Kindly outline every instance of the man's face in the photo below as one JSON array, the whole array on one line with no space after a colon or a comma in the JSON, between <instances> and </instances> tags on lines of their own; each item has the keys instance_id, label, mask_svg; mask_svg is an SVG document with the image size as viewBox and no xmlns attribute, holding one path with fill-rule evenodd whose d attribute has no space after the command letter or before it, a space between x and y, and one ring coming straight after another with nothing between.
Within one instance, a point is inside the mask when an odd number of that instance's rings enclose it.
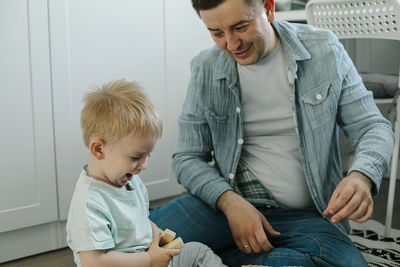
<instances>
[{"instance_id":1,"label":"man's face","mask_svg":"<svg viewBox=\"0 0 400 267\"><path fill-rule=\"evenodd\" d=\"M274 11L272 7L268 16L265 11L261 6L250 6L242 0L227 0L215 8L208 10L200 10L200 16L210 32L213 39L219 48L242 65L250 65L267 56L272 52L276 45L277 41L277 37L270 23L273 19L274 15Z\"/></svg>"}]
</instances>

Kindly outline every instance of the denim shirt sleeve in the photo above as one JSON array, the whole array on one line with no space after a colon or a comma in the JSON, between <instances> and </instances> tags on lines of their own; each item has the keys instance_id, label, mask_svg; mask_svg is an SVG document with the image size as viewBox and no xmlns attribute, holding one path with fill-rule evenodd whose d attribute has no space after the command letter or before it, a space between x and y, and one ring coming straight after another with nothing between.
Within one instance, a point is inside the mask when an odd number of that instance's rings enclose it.
<instances>
[{"instance_id":1,"label":"denim shirt sleeve","mask_svg":"<svg viewBox=\"0 0 400 267\"><path fill-rule=\"evenodd\" d=\"M378 192L382 177L388 171L394 143L394 134L390 122L383 117L375 104L372 93L366 89L362 82L362 80L346 52L338 41L336 47L339 56L338 60L342 65L342 89L339 101L339 105L337 121L339 125L355 150L355 157L349 170L348 173L356 170L361 172L370 178L372 182L372 195L375 196Z\"/></svg>"},{"instance_id":2,"label":"denim shirt sleeve","mask_svg":"<svg viewBox=\"0 0 400 267\"><path fill-rule=\"evenodd\" d=\"M216 202L222 193L232 189L227 180L221 176L217 166L212 166L207 162L211 161L211 152L213 149L212 140L209 126L205 117L205 109L201 100L202 98L201 93L205 84L205 75L203 69L196 64L196 57L191 64L191 70L192 74L182 112L178 120L179 130L177 149L173 156L173 168L178 181L181 184L192 194L198 197L215 209Z\"/></svg>"}]
</instances>

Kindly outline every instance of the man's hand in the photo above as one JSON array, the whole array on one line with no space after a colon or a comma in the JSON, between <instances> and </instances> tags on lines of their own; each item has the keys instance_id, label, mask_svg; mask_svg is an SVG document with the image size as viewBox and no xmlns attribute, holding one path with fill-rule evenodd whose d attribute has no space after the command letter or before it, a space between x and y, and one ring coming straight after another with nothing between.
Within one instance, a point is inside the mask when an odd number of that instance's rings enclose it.
<instances>
[{"instance_id":1,"label":"man's hand","mask_svg":"<svg viewBox=\"0 0 400 267\"><path fill-rule=\"evenodd\" d=\"M326 209L323 213L326 216L335 214L331 219L331 222L335 224L343 219L350 220L360 223L366 222L367 220L371 218L373 210L373 202L371 194L371 188L372 184L368 177L361 173L356 171L353 171L339 183L332 195Z\"/></svg>"},{"instance_id":2,"label":"man's hand","mask_svg":"<svg viewBox=\"0 0 400 267\"><path fill-rule=\"evenodd\" d=\"M253 253L258 253L262 251L269 251L274 248L267 238L265 231L274 236L278 236L281 234L275 231L266 219L264 215L259 212L256 208L236 193L232 191L225 191L220 197L217 202L217 206L226 216L228 220L232 234L236 244L240 250L248 254Z\"/></svg>"}]
</instances>

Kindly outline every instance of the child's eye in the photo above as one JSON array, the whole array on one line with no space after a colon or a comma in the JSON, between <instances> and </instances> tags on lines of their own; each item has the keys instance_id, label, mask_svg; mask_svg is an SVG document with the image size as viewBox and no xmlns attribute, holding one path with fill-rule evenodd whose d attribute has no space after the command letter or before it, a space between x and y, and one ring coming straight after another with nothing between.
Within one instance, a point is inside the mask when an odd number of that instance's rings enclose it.
<instances>
[{"instance_id":1,"label":"child's eye","mask_svg":"<svg viewBox=\"0 0 400 267\"><path fill-rule=\"evenodd\" d=\"M131 157L131 160L134 161L139 161L141 159L136 157Z\"/></svg>"}]
</instances>

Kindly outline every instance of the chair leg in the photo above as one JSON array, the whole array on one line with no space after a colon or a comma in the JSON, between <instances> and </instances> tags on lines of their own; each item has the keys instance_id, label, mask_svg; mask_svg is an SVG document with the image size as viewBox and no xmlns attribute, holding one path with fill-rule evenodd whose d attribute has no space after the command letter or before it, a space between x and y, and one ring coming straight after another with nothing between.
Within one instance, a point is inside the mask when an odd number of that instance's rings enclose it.
<instances>
[{"instance_id":1,"label":"chair leg","mask_svg":"<svg viewBox=\"0 0 400 267\"><path fill-rule=\"evenodd\" d=\"M389 186L388 197L386 213L385 230L384 236L386 237L390 236L390 232L391 228L393 211L396 182L397 176L397 172L399 156L400 128L400 103L398 102L396 106L396 116L394 124L395 132L394 130L395 136L395 144L391 162Z\"/></svg>"}]
</instances>

